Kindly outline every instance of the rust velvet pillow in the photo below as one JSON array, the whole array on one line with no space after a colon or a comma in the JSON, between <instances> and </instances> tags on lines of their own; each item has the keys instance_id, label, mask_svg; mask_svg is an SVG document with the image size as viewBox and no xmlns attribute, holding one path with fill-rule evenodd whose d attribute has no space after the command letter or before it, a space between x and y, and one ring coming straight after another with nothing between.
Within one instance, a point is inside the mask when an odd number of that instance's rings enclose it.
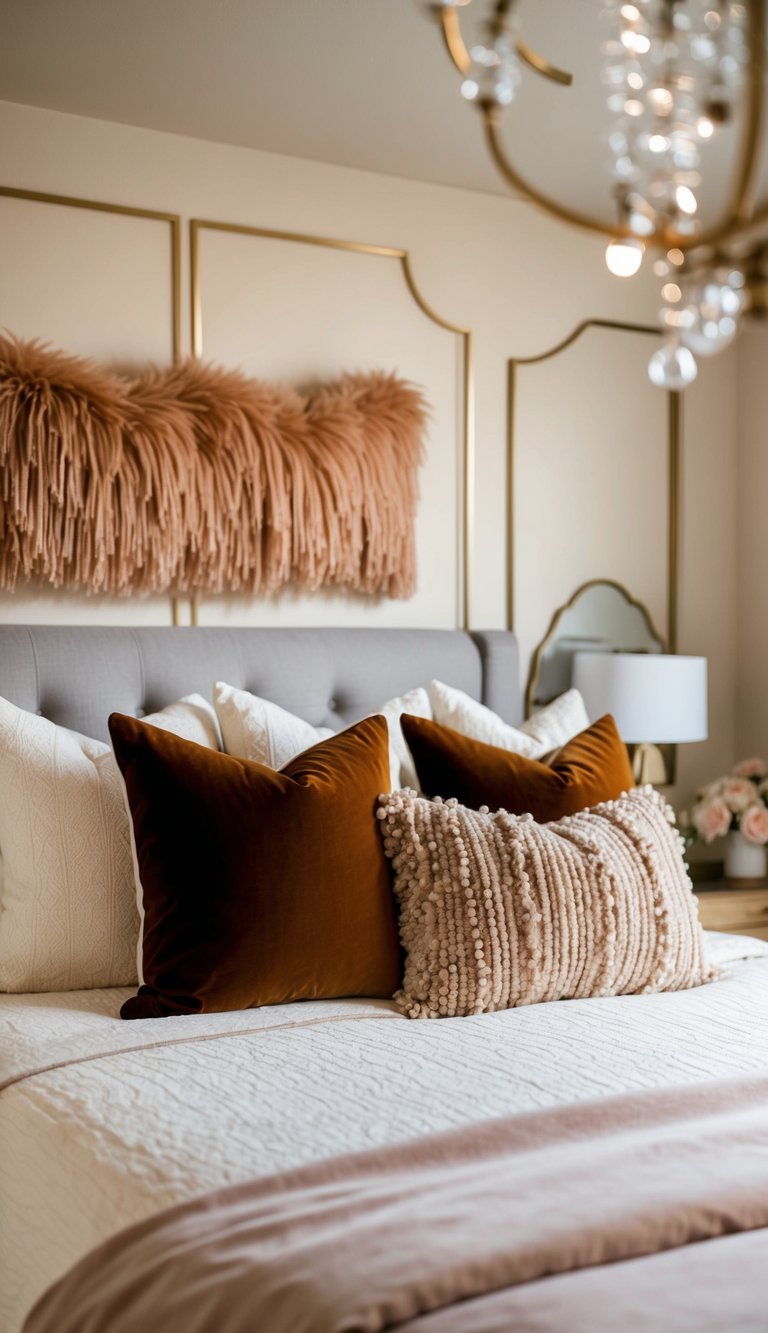
<instances>
[{"instance_id":1,"label":"rust velvet pillow","mask_svg":"<svg viewBox=\"0 0 768 1333\"><path fill-rule=\"evenodd\" d=\"M295 1000L362 995L389 998L400 983L400 962L394 902L375 815L376 798L389 787L388 729L383 717L372 717L309 749L278 773L254 762L210 751L117 713L108 722L132 817L143 904L143 985L121 1008L124 1019L240 1009Z\"/></svg>"},{"instance_id":2,"label":"rust velvet pillow","mask_svg":"<svg viewBox=\"0 0 768 1333\"><path fill-rule=\"evenodd\" d=\"M557 820L617 797L634 785L627 750L619 735L612 717L608 714L574 737L562 748L548 765L467 737L447 727L422 718L405 715L401 718L402 731L410 748L423 792L430 796L455 797L461 805L475 809L486 806L492 811L503 809L513 814L531 813L539 824Z\"/></svg>"}]
</instances>

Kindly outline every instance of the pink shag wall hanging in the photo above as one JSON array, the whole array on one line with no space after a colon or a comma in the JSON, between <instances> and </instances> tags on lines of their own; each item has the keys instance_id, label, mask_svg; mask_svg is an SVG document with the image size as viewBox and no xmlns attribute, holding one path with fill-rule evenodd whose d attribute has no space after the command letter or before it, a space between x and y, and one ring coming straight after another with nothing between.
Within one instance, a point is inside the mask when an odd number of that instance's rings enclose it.
<instances>
[{"instance_id":1,"label":"pink shag wall hanging","mask_svg":"<svg viewBox=\"0 0 768 1333\"><path fill-rule=\"evenodd\" d=\"M344 375L310 396L191 360L169 369L151 368L130 382L63 351L0 336L0 588L11 589L31 580L61 588L119 595L155 592L272 594L288 585L313 590L327 586L404 599L415 592L415 514L428 408L418 388L383 372Z\"/></svg>"}]
</instances>

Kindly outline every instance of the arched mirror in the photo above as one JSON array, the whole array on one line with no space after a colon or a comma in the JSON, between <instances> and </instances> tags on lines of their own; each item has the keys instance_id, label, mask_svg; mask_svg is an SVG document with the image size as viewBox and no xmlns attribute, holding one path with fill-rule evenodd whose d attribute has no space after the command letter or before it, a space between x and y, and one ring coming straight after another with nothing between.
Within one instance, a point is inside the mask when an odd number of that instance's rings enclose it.
<instances>
[{"instance_id":1,"label":"arched mirror","mask_svg":"<svg viewBox=\"0 0 768 1333\"><path fill-rule=\"evenodd\" d=\"M572 682L573 654L578 651L662 653L666 651L665 643L656 629L647 609L615 580L597 579L581 585L566 603L555 612L546 635L533 654L526 693L526 712L527 716L569 688Z\"/></svg>"}]
</instances>

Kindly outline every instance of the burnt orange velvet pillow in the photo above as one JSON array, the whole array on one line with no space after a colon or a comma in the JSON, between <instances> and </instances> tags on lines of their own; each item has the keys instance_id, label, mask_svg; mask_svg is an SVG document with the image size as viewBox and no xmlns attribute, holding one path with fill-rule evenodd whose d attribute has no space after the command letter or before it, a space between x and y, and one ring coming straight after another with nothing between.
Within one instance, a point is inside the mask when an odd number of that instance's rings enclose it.
<instances>
[{"instance_id":1,"label":"burnt orange velvet pillow","mask_svg":"<svg viewBox=\"0 0 768 1333\"><path fill-rule=\"evenodd\" d=\"M402 731L411 751L423 791L429 796L456 797L460 804L475 809L486 804L492 812L503 808L512 814L531 813L539 824L549 822L617 797L634 785L627 749L619 735L612 717L608 714L570 740L549 764L531 760L497 747L467 737L454 730L422 718L406 715L401 718Z\"/></svg>"},{"instance_id":2,"label":"burnt orange velvet pillow","mask_svg":"<svg viewBox=\"0 0 768 1333\"><path fill-rule=\"evenodd\" d=\"M299 755L280 772L203 748L126 716L112 715L109 724L116 758L124 777L133 822L144 909L142 986L120 1011L125 1019L238 1009L301 999L362 995L388 998L397 989L401 972L394 903L375 815L376 796L389 788L388 729L383 717L371 717Z\"/></svg>"}]
</instances>

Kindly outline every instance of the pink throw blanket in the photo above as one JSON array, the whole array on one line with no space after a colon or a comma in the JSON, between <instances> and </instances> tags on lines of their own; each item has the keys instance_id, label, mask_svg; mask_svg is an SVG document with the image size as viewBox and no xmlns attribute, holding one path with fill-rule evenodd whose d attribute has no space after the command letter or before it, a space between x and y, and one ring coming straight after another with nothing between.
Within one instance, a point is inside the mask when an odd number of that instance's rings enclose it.
<instances>
[{"instance_id":1,"label":"pink throw blanket","mask_svg":"<svg viewBox=\"0 0 768 1333\"><path fill-rule=\"evenodd\" d=\"M620 1098L494 1121L387 1149L325 1161L293 1172L230 1187L153 1216L102 1244L45 1294L26 1321L25 1333L255 1333L374 1333L391 1327L418 1333L472 1333L635 1330L768 1330L768 1215L768 1078Z\"/></svg>"}]
</instances>

